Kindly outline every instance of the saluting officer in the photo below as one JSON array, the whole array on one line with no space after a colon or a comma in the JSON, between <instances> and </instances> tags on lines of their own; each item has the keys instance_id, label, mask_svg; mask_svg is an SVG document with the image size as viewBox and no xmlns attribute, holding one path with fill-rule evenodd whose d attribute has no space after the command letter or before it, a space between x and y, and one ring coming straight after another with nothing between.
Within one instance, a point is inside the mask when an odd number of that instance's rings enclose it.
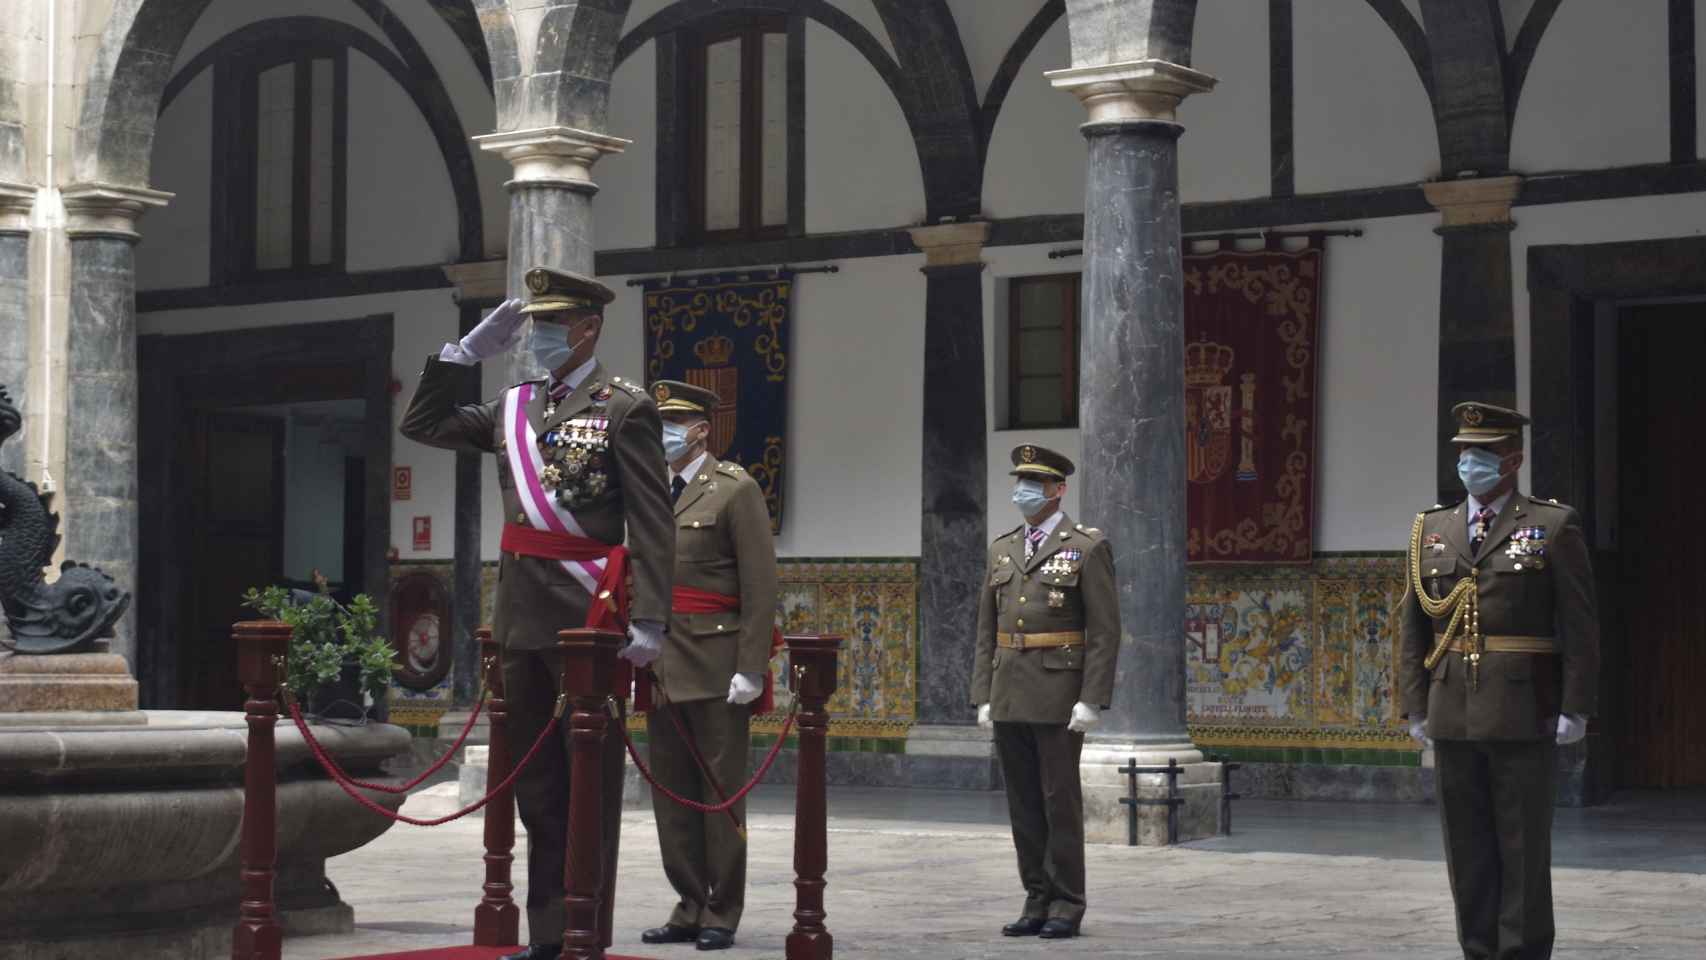
<instances>
[{"instance_id":1,"label":"saluting officer","mask_svg":"<svg viewBox=\"0 0 1706 960\"><path fill-rule=\"evenodd\" d=\"M1028 443L1012 450L1013 500L1026 522L993 542L980 605L971 693L981 726L991 727L1004 778L1025 903L1020 919L1002 928L1004 936L1075 937L1086 907L1082 796L1079 765L1085 731L1093 727L1112 697L1120 628L1111 546L1098 530L1073 523L1059 507L1074 466L1066 456Z\"/></svg>"},{"instance_id":2,"label":"saluting officer","mask_svg":"<svg viewBox=\"0 0 1706 960\"><path fill-rule=\"evenodd\" d=\"M495 602L494 635L501 645L512 754L521 757L551 721L563 667L556 645L559 629L587 626L627 627L630 642L619 655L642 668L661 652L668 615L674 536L656 406L640 384L609 374L594 356L611 291L592 277L541 268L526 273L530 301L508 300L464 337L429 360L400 431L412 440L447 450L496 453L505 517ZM570 770L569 727L561 724L562 750L541 751L517 779L513 790L529 837L527 908L530 945L505 960L554 960L560 953L565 923L563 904ZM521 324L532 315L531 350L548 378L519 383L485 404L460 405L455 401L461 369L499 355L519 341ZM624 768L624 740L614 728L603 744L604 927L614 887ZM612 690L620 702L629 689L624 669Z\"/></svg>"},{"instance_id":3,"label":"saluting officer","mask_svg":"<svg viewBox=\"0 0 1706 960\"><path fill-rule=\"evenodd\" d=\"M1407 589L1402 604L1401 695L1413 738L1434 744L1436 785L1460 944L1466 960L1543 960L1551 955L1554 933L1550 877L1554 744L1581 740L1598 694L1599 640L1593 576L1580 516L1570 507L1525 496L1516 490L1525 415L1478 401L1455 406L1459 475L1469 495L1465 502L1420 513L1412 526L1407 559Z\"/></svg>"},{"instance_id":4,"label":"saluting officer","mask_svg":"<svg viewBox=\"0 0 1706 960\"><path fill-rule=\"evenodd\" d=\"M719 461L708 450L716 393L685 382L662 380L650 388L660 411L677 530L671 631L655 668L660 696L648 715L649 758L654 777L672 792L700 803L718 803L745 784L748 777L751 714L769 709L769 663L778 634L775 624L778 588L776 560L767 505L759 485L738 465ZM680 898L664 925L642 932L645 944L695 942L699 951L731 948L744 906L747 844L737 824L744 821L744 800L727 813L701 814L659 795L653 801L665 875Z\"/></svg>"}]
</instances>

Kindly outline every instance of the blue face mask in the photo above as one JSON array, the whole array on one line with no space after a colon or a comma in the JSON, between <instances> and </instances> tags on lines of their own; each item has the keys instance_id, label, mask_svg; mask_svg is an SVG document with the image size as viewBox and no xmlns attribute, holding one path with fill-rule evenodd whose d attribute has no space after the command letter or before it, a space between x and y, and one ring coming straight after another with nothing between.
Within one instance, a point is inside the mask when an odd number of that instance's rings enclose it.
<instances>
[{"instance_id":1,"label":"blue face mask","mask_svg":"<svg viewBox=\"0 0 1706 960\"><path fill-rule=\"evenodd\" d=\"M559 324L535 321L530 338L530 349L537 362L546 372L553 373L569 361L574 353L568 342L569 328Z\"/></svg>"},{"instance_id":2,"label":"blue face mask","mask_svg":"<svg viewBox=\"0 0 1706 960\"><path fill-rule=\"evenodd\" d=\"M1053 499L1046 496L1041 482L1033 480L1020 480L1013 487L1012 500L1026 519L1038 515Z\"/></svg>"},{"instance_id":3,"label":"blue face mask","mask_svg":"<svg viewBox=\"0 0 1706 960\"><path fill-rule=\"evenodd\" d=\"M1461 452L1458 467L1459 478L1468 492L1478 498L1492 491L1503 479L1502 467L1505 457L1483 448L1470 448Z\"/></svg>"},{"instance_id":4,"label":"blue face mask","mask_svg":"<svg viewBox=\"0 0 1706 960\"><path fill-rule=\"evenodd\" d=\"M688 437L691 428L680 424L667 421L662 423L662 440L666 461L672 464L684 457L692 449L692 444Z\"/></svg>"}]
</instances>

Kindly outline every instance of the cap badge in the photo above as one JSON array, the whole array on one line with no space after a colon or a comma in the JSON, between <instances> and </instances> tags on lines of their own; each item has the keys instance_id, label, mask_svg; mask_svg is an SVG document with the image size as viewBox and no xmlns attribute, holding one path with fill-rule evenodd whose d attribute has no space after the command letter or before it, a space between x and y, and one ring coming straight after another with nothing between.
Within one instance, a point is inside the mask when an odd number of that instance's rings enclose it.
<instances>
[{"instance_id":1,"label":"cap badge","mask_svg":"<svg viewBox=\"0 0 1706 960\"><path fill-rule=\"evenodd\" d=\"M549 288L550 279L547 273L542 270L536 270L528 273L525 279L529 290L536 295L544 294Z\"/></svg>"},{"instance_id":2,"label":"cap badge","mask_svg":"<svg viewBox=\"0 0 1706 960\"><path fill-rule=\"evenodd\" d=\"M660 382L653 387L653 396L659 403L668 400L670 396L670 391L667 385Z\"/></svg>"},{"instance_id":3,"label":"cap badge","mask_svg":"<svg viewBox=\"0 0 1706 960\"><path fill-rule=\"evenodd\" d=\"M1027 464L1035 463L1037 458L1036 451L1034 447L1027 445L1021 448L1020 452L1021 460Z\"/></svg>"},{"instance_id":4,"label":"cap badge","mask_svg":"<svg viewBox=\"0 0 1706 960\"><path fill-rule=\"evenodd\" d=\"M1466 408L1463 414L1463 420L1465 424L1471 427L1482 425L1484 418L1483 412L1479 407L1471 406Z\"/></svg>"}]
</instances>

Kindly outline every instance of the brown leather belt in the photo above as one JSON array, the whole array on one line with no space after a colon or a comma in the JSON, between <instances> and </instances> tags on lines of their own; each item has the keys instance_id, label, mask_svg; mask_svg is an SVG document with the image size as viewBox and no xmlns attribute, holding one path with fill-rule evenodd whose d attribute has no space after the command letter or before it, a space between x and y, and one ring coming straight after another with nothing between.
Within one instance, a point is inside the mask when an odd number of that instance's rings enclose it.
<instances>
[{"instance_id":1,"label":"brown leather belt","mask_svg":"<svg viewBox=\"0 0 1706 960\"><path fill-rule=\"evenodd\" d=\"M1515 653L1537 655L1557 655L1556 641L1553 637L1533 636L1488 635L1482 638L1482 650L1491 653ZM1449 650L1460 653L1466 652L1466 646L1462 637L1453 638ZM1440 635L1436 635L1436 643Z\"/></svg>"},{"instance_id":2,"label":"brown leather belt","mask_svg":"<svg viewBox=\"0 0 1706 960\"><path fill-rule=\"evenodd\" d=\"M1066 631L1060 632L1016 633L998 632L996 636L997 646L1010 649L1024 649L1080 646L1084 643L1082 631Z\"/></svg>"}]
</instances>

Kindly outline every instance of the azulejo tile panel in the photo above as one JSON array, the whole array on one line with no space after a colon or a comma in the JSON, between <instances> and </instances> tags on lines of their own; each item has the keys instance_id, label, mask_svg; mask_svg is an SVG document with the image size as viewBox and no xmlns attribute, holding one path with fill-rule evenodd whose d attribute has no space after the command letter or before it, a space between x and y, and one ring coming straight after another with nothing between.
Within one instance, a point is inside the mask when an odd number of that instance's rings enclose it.
<instances>
[{"instance_id":1,"label":"azulejo tile panel","mask_svg":"<svg viewBox=\"0 0 1706 960\"><path fill-rule=\"evenodd\" d=\"M1193 571L1189 579L1184 638L1187 668L1187 720L1193 740L1203 748L1322 748L1414 751L1397 714L1393 688L1397 650L1395 610L1402 595L1402 553L1358 555L1317 555L1310 565L1221 568Z\"/></svg>"}]
</instances>

